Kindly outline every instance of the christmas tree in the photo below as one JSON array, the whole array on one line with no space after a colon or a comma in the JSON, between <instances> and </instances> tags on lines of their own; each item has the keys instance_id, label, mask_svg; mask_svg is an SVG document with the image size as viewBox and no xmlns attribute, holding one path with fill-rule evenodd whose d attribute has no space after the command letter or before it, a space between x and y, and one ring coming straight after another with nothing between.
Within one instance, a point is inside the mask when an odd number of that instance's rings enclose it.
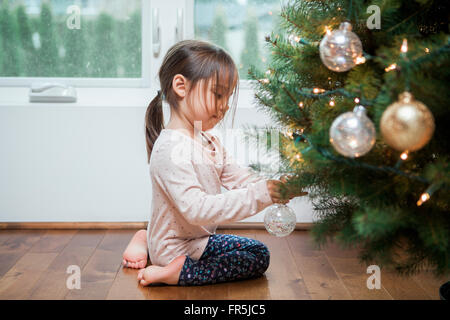
<instances>
[{"instance_id":1,"label":"christmas tree","mask_svg":"<svg viewBox=\"0 0 450 320\"><path fill-rule=\"evenodd\" d=\"M247 15L246 20L244 24L244 28L245 46L242 51L240 60L242 65L242 70L247 70L251 66L256 67L254 68L259 69L261 59L259 49L259 42L257 37L258 33L258 20L255 11L254 7L250 6L247 10Z\"/></svg>"},{"instance_id":2,"label":"christmas tree","mask_svg":"<svg viewBox=\"0 0 450 320\"><path fill-rule=\"evenodd\" d=\"M32 42L32 31L31 27L30 22L26 13L25 7L23 5L19 5L15 11L17 24L21 47L23 51L24 67L24 75L30 76L34 76L33 72L34 72L37 61L37 54Z\"/></svg>"},{"instance_id":3,"label":"christmas tree","mask_svg":"<svg viewBox=\"0 0 450 320\"><path fill-rule=\"evenodd\" d=\"M227 21L226 12L223 6L219 3L215 10L215 14L211 28L209 31L210 35L209 38L216 44L227 50L229 50L226 39L226 34L228 29L228 25Z\"/></svg>"},{"instance_id":4,"label":"christmas tree","mask_svg":"<svg viewBox=\"0 0 450 320\"><path fill-rule=\"evenodd\" d=\"M10 12L9 8L6 2L2 2L0 8L0 40L2 43L2 64L0 67L1 72L4 76L13 77L22 75L23 69L23 55L18 45L20 42L17 24Z\"/></svg>"},{"instance_id":5,"label":"christmas tree","mask_svg":"<svg viewBox=\"0 0 450 320\"><path fill-rule=\"evenodd\" d=\"M94 40L91 58L92 64L94 65L92 75L94 77L117 77L117 44L114 37L115 29L114 19L109 14L102 12L95 22L93 40ZM109 53L105 56L105 52Z\"/></svg>"},{"instance_id":6,"label":"christmas tree","mask_svg":"<svg viewBox=\"0 0 450 320\"><path fill-rule=\"evenodd\" d=\"M39 26L40 47L38 51L40 58L40 63L36 65L38 75L48 77L59 75L60 65L60 61L58 52L57 37L54 28L52 9L50 3L42 2L40 15Z\"/></svg>"},{"instance_id":7,"label":"christmas tree","mask_svg":"<svg viewBox=\"0 0 450 320\"><path fill-rule=\"evenodd\" d=\"M61 70L61 77L83 77L86 73L86 47L87 47L86 40L86 31L82 20L80 16L79 26L76 25L75 21L69 20L73 25L69 24L69 27L65 19L61 29L61 42L64 48L65 54L61 61L63 65L63 70Z\"/></svg>"},{"instance_id":8,"label":"christmas tree","mask_svg":"<svg viewBox=\"0 0 450 320\"><path fill-rule=\"evenodd\" d=\"M382 0L300 1L286 1L281 11L281 31L267 36L266 45L272 53L267 70L249 69L249 75L255 82L255 95L258 109L269 113L283 130L278 148L281 156L280 173L287 173L291 177L284 186L282 192L308 191L317 219L310 233L319 247L334 239L343 247L359 247L361 261L396 270L399 274L410 275L426 269L433 271L436 276L447 275L450 270L449 150L450 132L447 127L450 117L448 103L450 99L450 44L448 15L449 1L417 0ZM265 134L270 136L273 128L265 127Z\"/></svg>"}]
</instances>

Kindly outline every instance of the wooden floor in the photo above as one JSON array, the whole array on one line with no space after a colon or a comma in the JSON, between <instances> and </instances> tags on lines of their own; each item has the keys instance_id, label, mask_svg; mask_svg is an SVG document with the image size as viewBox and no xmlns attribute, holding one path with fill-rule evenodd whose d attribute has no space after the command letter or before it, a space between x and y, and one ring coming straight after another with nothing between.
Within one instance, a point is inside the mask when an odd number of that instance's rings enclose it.
<instances>
[{"instance_id":1,"label":"wooden floor","mask_svg":"<svg viewBox=\"0 0 450 320\"><path fill-rule=\"evenodd\" d=\"M137 281L137 270L122 268L121 261L122 253L136 230L0 230L0 299L180 299L281 299L285 300L320 299L439 299L438 287L448 279L435 279L429 272L407 278L403 278L381 269L381 288L372 290L367 289L367 266L360 265L357 258L357 250L342 250L335 244L331 244L322 250L315 250L307 231L294 231L289 237L279 238L271 236L264 230L218 230L218 233L230 233L260 240L268 246L271 253L270 267L262 278L204 286L190 287L164 286L140 287ZM81 270L81 289L68 289L66 283L71 274L66 272L69 265L78 265Z\"/></svg>"}]
</instances>

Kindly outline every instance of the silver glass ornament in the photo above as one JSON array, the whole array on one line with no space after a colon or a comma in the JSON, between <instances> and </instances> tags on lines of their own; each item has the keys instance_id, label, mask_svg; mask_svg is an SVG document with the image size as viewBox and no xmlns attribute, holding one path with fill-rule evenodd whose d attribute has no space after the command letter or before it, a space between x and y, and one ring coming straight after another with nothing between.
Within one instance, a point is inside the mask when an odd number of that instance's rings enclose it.
<instances>
[{"instance_id":1,"label":"silver glass ornament","mask_svg":"<svg viewBox=\"0 0 450 320\"><path fill-rule=\"evenodd\" d=\"M264 218L264 224L267 231L271 234L278 237L283 237L288 235L295 229L296 221L296 215L294 211L286 205L277 203L267 208Z\"/></svg>"},{"instance_id":2,"label":"silver glass ornament","mask_svg":"<svg viewBox=\"0 0 450 320\"><path fill-rule=\"evenodd\" d=\"M357 58L362 56L362 44L359 38L352 30L352 25L347 22L342 22L337 30L327 33L321 41L319 47L320 53L320 57L325 66L331 70L337 72L346 72L357 64Z\"/></svg>"},{"instance_id":3,"label":"silver glass ornament","mask_svg":"<svg viewBox=\"0 0 450 320\"><path fill-rule=\"evenodd\" d=\"M376 132L374 124L366 115L366 109L360 105L354 108L353 112L346 112L335 119L332 124L329 131L330 137L330 141L336 151L345 156L353 158L362 156L371 150L376 140Z\"/></svg>"}]
</instances>

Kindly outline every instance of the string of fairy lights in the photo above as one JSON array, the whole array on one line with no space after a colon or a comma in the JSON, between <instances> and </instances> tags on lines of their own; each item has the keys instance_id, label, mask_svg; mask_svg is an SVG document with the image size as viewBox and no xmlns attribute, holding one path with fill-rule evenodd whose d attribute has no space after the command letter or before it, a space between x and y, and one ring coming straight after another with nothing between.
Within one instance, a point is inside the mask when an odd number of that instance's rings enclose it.
<instances>
[{"instance_id":1,"label":"string of fairy lights","mask_svg":"<svg viewBox=\"0 0 450 320\"><path fill-rule=\"evenodd\" d=\"M409 74L409 63L419 63L423 60L423 56L413 59L408 58L408 39L403 39L400 49L399 60L386 66L385 72L397 71L405 73L405 91L399 95L399 100L388 106L384 112L380 121L380 129L385 142L394 149L400 152L399 160L394 167L386 166L375 166L354 159L368 153L375 143L375 127L366 114L364 106L372 106L377 102L377 98L370 100L363 97L361 87L357 95L343 88L327 90L319 87L309 88L295 88L295 93L304 98L295 103L303 111L306 107L308 98L321 99L329 97L328 104L331 108L337 105L337 96L342 96L353 100L355 104L353 111L344 113L335 119L330 129L330 142L336 151L344 156L335 156L328 150L313 144L303 128L293 131L285 130L284 135L298 142L304 139L310 146L301 152L304 153L314 148L322 155L331 160L345 163L353 166L397 174L429 185L427 189L422 193L417 202L417 207L429 200L434 192L445 185L441 182L430 182L426 178L400 170L401 164L409 158L411 152L419 150L429 142L434 132L435 127L433 115L430 111L422 102L415 100L410 91ZM362 64L369 60L377 58L379 61L383 61L380 57L376 57L364 52L359 37L351 31L353 26L348 22L343 22L336 31L326 26L324 31L325 35L318 45L296 35L290 35L288 39L291 45L301 44L306 45L318 46L321 59L324 65L329 69L335 72L345 72L357 65ZM261 84L266 85L270 84L270 78L276 74L272 68L265 72L266 77L258 80ZM437 54L450 50L449 38L447 43L435 50ZM424 50L425 56L434 53L427 46ZM266 40L276 47L277 34L275 42L266 36ZM301 161L301 153L297 153L294 158Z\"/></svg>"}]
</instances>

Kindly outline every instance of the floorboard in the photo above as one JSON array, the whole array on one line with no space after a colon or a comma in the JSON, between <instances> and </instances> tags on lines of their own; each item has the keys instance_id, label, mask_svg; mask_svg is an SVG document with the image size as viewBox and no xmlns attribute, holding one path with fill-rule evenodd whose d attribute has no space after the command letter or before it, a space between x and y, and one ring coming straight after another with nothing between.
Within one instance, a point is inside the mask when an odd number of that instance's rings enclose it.
<instances>
[{"instance_id":1,"label":"floorboard","mask_svg":"<svg viewBox=\"0 0 450 320\"><path fill-rule=\"evenodd\" d=\"M324 246L317 249L308 231L295 231L287 237L279 238L270 235L264 230L237 230L219 229L216 233L233 234L258 240L266 244L269 249L271 257L269 268L263 276L255 279L243 280L204 286L191 286L183 287L163 285L140 286L137 280L138 270L121 267L122 254L134 234L138 230L87 230L0 230L0 299L49 299L58 300L62 299L157 300L201 300L205 299L236 300L347 300L358 299L417 300L440 299L438 290L450 277L434 277L431 272L424 272L408 277L403 277L387 269L381 269L381 289L367 289L367 279L372 275L367 272L367 266L358 260L359 248L342 249L336 241L329 242ZM66 271L70 265L79 266L81 271L81 289L68 289L66 280L72 275Z\"/></svg>"},{"instance_id":2,"label":"floorboard","mask_svg":"<svg viewBox=\"0 0 450 320\"><path fill-rule=\"evenodd\" d=\"M68 272L69 266L78 266L82 270L95 251L98 245L105 235L105 230L78 230L73 236L64 248L48 267L48 271L41 276L33 288L29 298L35 300L56 300L63 299L68 294L69 290L79 290L75 288L69 289L67 284L68 278L73 274ZM81 272L81 288L84 288L84 278Z\"/></svg>"},{"instance_id":3,"label":"floorboard","mask_svg":"<svg viewBox=\"0 0 450 320\"><path fill-rule=\"evenodd\" d=\"M81 272L82 278L81 290L70 290L64 299L106 299L109 291L121 266L122 260L122 254L134 233L129 230L107 230L105 235L93 254Z\"/></svg>"},{"instance_id":4,"label":"floorboard","mask_svg":"<svg viewBox=\"0 0 450 320\"><path fill-rule=\"evenodd\" d=\"M301 271L297 266L289 248L286 236L279 238L271 235L264 230L256 230L256 239L266 244L270 252L270 264L268 270L266 271L267 285L270 295L270 299L277 300L289 300L293 299L310 300L311 298L309 294Z\"/></svg>"},{"instance_id":5,"label":"floorboard","mask_svg":"<svg viewBox=\"0 0 450 320\"><path fill-rule=\"evenodd\" d=\"M392 300L393 298L384 287L382 281L380 289L368 289L367 280L371 275L367 273L367 266L361 263L357 257L359 252L357 248L351 249L342 249L340 245L335 240L334 242L330 241L323 248L324 251L328 260L354 300Z\"/></svg>"},{"instance_id":6,"label":"floorboard","mask_svg":"<svg viewBox=\"0 0 450 320\"><path fill-rule=\"evenodd\" d=\"M16 263L25 253L29 251L32 246L40 239L45 232L45 230L1 230L0 234L8 234L3 239L3 241L0 245L0 277L4 276Z\"/></svg>"},{"instance_id":7,"label":"floorboard","mask_svg":"<svg viewBox=\"0 0 450 320\"><path fill-rule=\"evenodd\" d=\"M293 232L287 239L290 251L298 268L304 277L304 281L312 300L346 300L352 298L349 292L331 264L326 255L323 251L316 248L312 240L306 232Z\"/></svg>"}]
</instances>

